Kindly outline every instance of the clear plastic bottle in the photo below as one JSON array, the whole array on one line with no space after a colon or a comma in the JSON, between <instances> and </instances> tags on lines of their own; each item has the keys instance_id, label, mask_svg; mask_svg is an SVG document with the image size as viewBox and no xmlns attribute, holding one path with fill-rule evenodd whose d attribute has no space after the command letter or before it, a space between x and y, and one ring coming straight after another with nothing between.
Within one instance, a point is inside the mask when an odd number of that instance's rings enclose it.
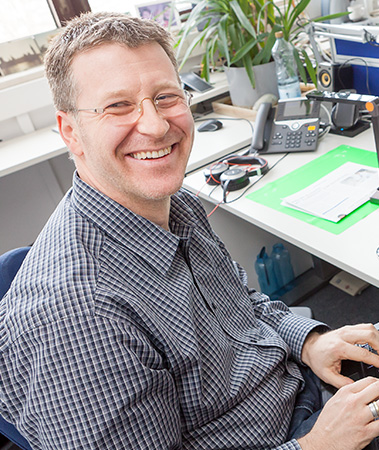
<instances>
[{"instance_id":1,"label":"clear plastic bottle","mask_svg":"<svg viewBox=\"0 0 379 450\"><path fill-rule=\"evenodd\" d=\"M295 278L289 251L284 247L282 243L274 244L273 249L271 254L271 258L273 262L274 270L278 284L278 288L285 288L287 290L293 287L291 284Z\"/></svg>"},{"instance_id":2,"label":"clear plastic bottle","mask_svg":"<svg viewBox=\"0 0 379 450\"><path fill-rule=\"evenodd\" d=\"M278 90L280 99L296 98L301 96L300 84L293 52L293 46L283 38L283 31L275 32L276 41L272 50L272 55L275 61L276 72L278 83Z\"/></svg>"},{"instance_id":3,"label":"clear plastic bottle","mask_svg":"<svg viewBox=\"0 0 379 450\"><path fill-rule=\"evenodd\" d=\"M267 295L271 295L278 290L278 285L274 271L274 267L272 259L268 255L265 250L265 247L263 247L257 257L255 264L255 269L257 274L261 292L265 293Z\"/></svg>"}]
</instances>

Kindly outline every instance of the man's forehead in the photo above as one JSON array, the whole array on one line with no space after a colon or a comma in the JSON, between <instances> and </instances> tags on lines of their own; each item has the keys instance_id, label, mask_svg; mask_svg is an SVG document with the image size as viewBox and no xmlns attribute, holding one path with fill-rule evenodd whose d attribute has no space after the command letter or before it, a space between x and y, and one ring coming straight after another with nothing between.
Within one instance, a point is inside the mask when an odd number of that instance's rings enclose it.
<instances>
[{"instance_id":1,"label":"man's forehead","mask_svg":"<svg viewBox=\"0 0 379 450\"><path fill-rule=\"evenodd\" d=\"M141 55L142 59L148 55L157 55L157 54L161 56L166 55L169 60L169 58L162 46L157 42L153 41L134 47L128 46L127 44L116 41L107 41L99 44L88 47L81 50L76 53L73 58L73 62L83 58L91 58L95 55L99 55L98 57L106 58L110 50L119 51L119 53L123 53L133 55L137 60Z\"/></svg>"},{"instance_id":2,"label":"man's forehead","mask_svg":"<svg viewBox=\"0 0 379 450\"><path fill-rule=\"evenodd\" d=\"M179 78L174 66L165 51L158 43L154 42L133 48L113 42L103 44L77 54L72 63L72 73L78 96L90 91L100 100L105 101L109 99L134 98L142 88L150 87L152 92L147 95L158 94L161 89L181 89Z\"/></svg>"}]
</instances>

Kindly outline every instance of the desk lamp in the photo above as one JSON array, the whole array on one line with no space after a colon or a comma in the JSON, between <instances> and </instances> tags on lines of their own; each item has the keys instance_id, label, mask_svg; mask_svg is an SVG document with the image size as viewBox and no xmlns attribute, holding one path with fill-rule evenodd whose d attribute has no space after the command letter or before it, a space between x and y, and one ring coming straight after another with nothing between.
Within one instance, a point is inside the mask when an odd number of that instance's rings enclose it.
<instances>
[{"instance_id":1,"label":"desk lamp","mask_svg":"<svg viewBox=\"0 0 379 450\"><path fill-rule=\"evenodd\" d=\"M306 94L307 98L312 100L332 102L335 103L349 103L358 107L365 107L367 111L371 114L371 120L374 132L375 144L376 150L378 157L378 163L379 161L379 97L348 92L337 92L317 91L313 91ZM371 203L379 204L379 186L370 199Z\"/></svg>"}]
</instances>

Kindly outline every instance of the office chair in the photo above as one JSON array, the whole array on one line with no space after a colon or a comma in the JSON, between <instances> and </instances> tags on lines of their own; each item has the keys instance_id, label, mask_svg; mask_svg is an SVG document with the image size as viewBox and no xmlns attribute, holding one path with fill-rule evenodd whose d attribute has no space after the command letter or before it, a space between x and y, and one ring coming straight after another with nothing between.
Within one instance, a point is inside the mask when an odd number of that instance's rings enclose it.
<instances>
[{"instance_id":1,"label":"office chair","mask_svg":"<svg viewBox=\"0 0 379 450\"><path fill-rule=\"evenodd\" d=\"M21 247L9 251L0 256L0 299L2 298L9 288L12 281L23 261L30 247ZM32 448L23 436L19 433L15 427L0 416L0 433L23 450L32 450Z\"/></svg>"}]
</instances>

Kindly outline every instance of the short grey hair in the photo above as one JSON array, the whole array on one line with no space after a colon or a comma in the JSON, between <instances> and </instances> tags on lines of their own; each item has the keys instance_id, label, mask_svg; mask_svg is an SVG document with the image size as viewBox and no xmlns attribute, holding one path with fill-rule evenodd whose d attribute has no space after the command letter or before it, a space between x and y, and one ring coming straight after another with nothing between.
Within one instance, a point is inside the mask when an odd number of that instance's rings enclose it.
<instances>
[{"instance_id":1,"label":"short grey hair","mask_svg":"<svg viewBox=\"0 0 379 450\"><path fill-rule=\"evenodd\" d=\"M106 43L117 43L131 48L135 48L149 43L156 42L163 48L173 65L179 79L178 66L173 48L173 40L171 34L164 28L152 20L142 19L119 13L103 12L99 13L85 13L69 21L60 33L53 38L44 57L45 72L53 97L53 101L56 109L67 112L74 112L77 93L72 71L72 62L75 56L80 53Z\"/></svg>"}]
</instances>

